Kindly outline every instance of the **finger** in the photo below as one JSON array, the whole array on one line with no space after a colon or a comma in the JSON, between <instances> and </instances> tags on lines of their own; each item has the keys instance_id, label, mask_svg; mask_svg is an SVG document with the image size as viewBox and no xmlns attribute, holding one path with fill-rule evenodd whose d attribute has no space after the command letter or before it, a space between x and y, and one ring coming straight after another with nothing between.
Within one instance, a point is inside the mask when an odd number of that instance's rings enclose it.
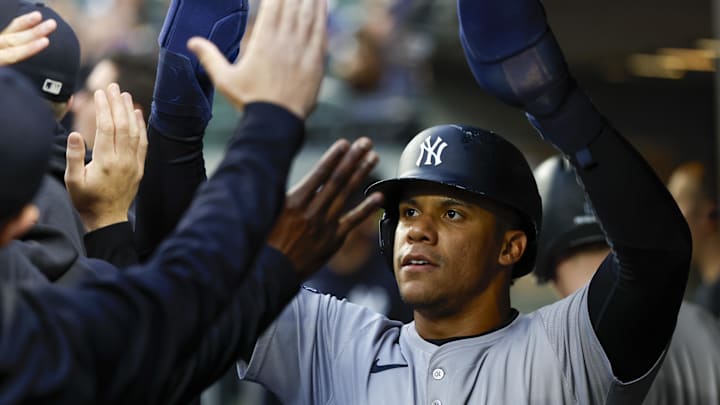
<instances>
[{"instance_id":1,"label":"finger","mask_svg":"<svg viewBox=\"0 0 720 405\"><path fill-rule=\"evenodd\" d=\"M327 4L327 0L319 0L313 1L314 5L314 15L313 22L307 43L308 47L307 51L310 58L316 59L323 56L327 47L327 23L328 19Z\"/></svg>"},{"instance_id":2,"label":"finger","mask_svg":"<svg viewBox=\"0 0 720 405\"><path fill-rule=\"evenodd\" d=\"M338 190L341 190L352 176L353 172L361 167L362 161L366 154L372 148L372 142L367 138L360 138L354 142L347 154L346 153L341 162L334 168L329 179L323 184L321 189L314 195L308 207L307 211L309 215L314 216L319 215L322 211L322 217L325 217L329 206L331 206L339 194Z\"/></svg>"},{"instance_id":3,"label":"finger","mask_svg":"<svg viewBox=\"0 0 720 405\"><path fill-rule=\"evenodd\" d=\"M111 83L108 87L108 91L107 92L115 131L114 138L114 151L117 153L130 153L129 140L129 127L128 116L119 87L116 83Z\"/></svg>"},{"instance_id":4,"label":"finger","mask_svg":"<svg viewBox=\"0 0 720 405\"><path fill-rule=\"evenodd\" d=\"M314 21L316 17L316 13L314 8L319 6L315 0L299 0L300 5L300 9L297 15L298 35L302 41L306 41L311 35L312 30L313 32Z\"/></svg>"},{"instance_id":5,"label":"finger","mask_svg":"<svg viewBox=\"0 0 720 405\"><path fill-rule=\"evenodd\" d=\"M213 43L205 39L198 37L193 37L188 42L188 47L198 58L200 62L207 72L214 84L219 88L218 82L222 80L226 76L226 72L230 69L230 64L224 56Z\"/></svg>"},{"instance_id":6,"label":"finger","mask_svg":"<svg viewBox=\"0 0 720 405\"><path fill-rule=\"evenodd\" d=\"M109 102L105 91L101 90L97 90L94 94L94 98L96 114L96 133L93 151L93 160L101 161L112 154L114 150L114 126Z\"/></svg>"},{"instance_id":7,"label":"finger","mask_svg":"<svg viewBox=\"0 0 720 405\"><path fill-rule=\"evenodd\" d=\"M138 143L140 138L139 125L133 102L132 96L129 93L125 92L121 95L128 122L128 147L134 155L137 151Z\"/></svg>"},{"instance_id":8,"label":"finger","mask_svg":"<svg viewBox=\"0 0 720 405\"><path fill-rule=\"evenodd\" d=\"M303 22L299 7L300 3L305 3L312 2L312 0L279 0L281 11L278 29L281 32L294 34L293 36L297 35L296 28L302 28L303 23L307 24L307 21Z\"/></svg>"},{"instance_id":9,"label":"finger","mask_svg":"<svg viewBox=\"0 0 720 405\"><path fill-rule=\"evenodd\" d=\"M49 40L46 38L41 38L27 44L3 49L0 49L0 66L3 66L17 63L27 59L39 53L49 45Z\"/></svg>"},{"instance_id":10,"label":"finger","mask_svg":"<svg viewBox=\"0 0 720 405\"><path fill-rule=\"evenodd\" d=\"M34 27L20 31L11 33L5 33L0 36L0 48L4 48L23 45L40 38L46 37L56 29L57 25L56 21L52 19L49 19Z\"/></svg>"},{"instance_id":11,"label":"finger","mask_svg":"<svg viewBox=\"0 0 720 405\"><path fill-rule=\"evenodd\" d=\"M11 22L1 33L0 31L0 35L12 33L17 32L28 29L36 25L42 21L42 14L38 11L34 11L14 18Z\"/></svg>"},{"instance_id":12,"label":"finger","mask_svg":"<svg viewBox=\"0 0 720 405\"><path fill-rule=\"evenodd\" d=\"M67 137L66 164L65 175L64 177L66 185L69 190L79 187L83 183L85 163L85 147L83 138L78 132L73 132Z\"/></svg>"},{"instance_id":13,"label":"finger","mask_svg":"<svg viewBox=\"0 0 720 405\"><path fill-rule=\"evenodd\" d=\"M139 171L139 175L142 177L144 173L144 169L147 152L148 145L148 141L145 120L142 111L138 108L135 112L136 118L138 122L139 128L139 138L137 150L137 155Z\"/></svg>"},{"instance_id":14,"label":"finger","mask_svg":"<svg viewBox=\"0 0 720 405\"><path fill-rule=\"evenodd\" d=\"M323 155L310 172L295 186L291 190L288 195L288 199L304 207L311 199L319 188L326 182L350 148L348 140L340 139L333 144Z\"/></svg>"},{"instance_id":15,"label":"finger","mask_svg":"<svg viewBox=\"0 0 720 405\"><path fill-rule=\"evenodd\" d=\"M380 209L384 199L381 193L377 192L365 198L362 202L347 213L339 220L338 229L337 231L339 236L344 239L350 231L356 227L379 209Z\"/></svg>"},{"instance_id":16,"label":"finger","mask_svg":"<svg viewBox=\"0 0 720 405\"><path fill-rule=\"evenodd\" d=\"M267 28L261 28L267 26L271 28L270 31L273 31L278 26L281 16L283 2L279 0L263 0L260 4L252 37L255 37L257 33L262 34Z\"/></svg>"},{"instance_id":17,"label":"finger","mask_svg":"<svg viewBox=\"0 0 720 405\"><path fill-rule=\"evenodd\" d=\"M362 192L365 190L358 190L365 181L367 177L376 166L379 161L377 153L373 151L369 151L353 172L349 180L345 183L343 188L337 194L327 210L326 217L328 219L337 218L345 206L350 195L356 192Z\"/></svg>"}]
</instances>

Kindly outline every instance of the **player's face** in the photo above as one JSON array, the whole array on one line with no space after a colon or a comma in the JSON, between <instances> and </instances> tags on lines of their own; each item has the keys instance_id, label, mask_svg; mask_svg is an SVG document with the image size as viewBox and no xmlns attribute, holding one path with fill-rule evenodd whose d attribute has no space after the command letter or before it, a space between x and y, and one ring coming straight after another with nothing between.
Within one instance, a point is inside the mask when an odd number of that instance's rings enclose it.
<instances>
[{"instance_id":1,"label":"player's face","mask_svg":"<svg viewBox=\"0 0 720 405\"><path fill-rule=\"evenodd\" d=\"M406 302L418 309L424 309L446 313L458 312L475 297L484 291L492 274L496 270L500 244L496 224L496 217L489 211L479 205L477 200L471 202L465 193L458 191L449 192L444 186L424 186L403 196L399 205L399 221L396 230L394 248L394 270L401 295Z\"/></svg>"}]
</instances>

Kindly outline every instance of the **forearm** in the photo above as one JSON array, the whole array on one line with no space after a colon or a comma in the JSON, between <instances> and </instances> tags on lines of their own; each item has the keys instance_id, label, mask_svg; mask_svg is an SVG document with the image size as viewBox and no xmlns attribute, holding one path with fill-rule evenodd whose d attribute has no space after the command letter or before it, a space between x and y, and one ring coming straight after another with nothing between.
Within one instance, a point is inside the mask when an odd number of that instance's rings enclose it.
<instances>
[{"instance_id":1,"label":"forearm","mask_svg":"<svg viewBox=\"0 0 720 405\"><path fill-rule=\"evenodd\" d=\"M206 334L202 342L186 361L173 367L175 371L165 384L166 394L160 395L167 404L183 404L200 394L203 388L220 377L240 358L249 360L257 340L264 331L296 295L300 286L300 281L296 272L287 258L280 252L266 246L257 262L253 273L234 294L231 303Z\"/></svg>"},{"instance_id":2,"label":"forearm","mask_svg":"<svg viewBox=\"0 0 720 405\"><path fill-rule=\"evenodd\" d=\"M177 223L190 204L198 187L207 179L202 152L203 144L200 135L183 139L176 139L160 133L153 125L152 119L148 128L149 143L144 176L140 184L136 201L136 224L135 235L138 252L141 260L147 259L164 239L175 227Z\"/></svg>"}]
</instances>

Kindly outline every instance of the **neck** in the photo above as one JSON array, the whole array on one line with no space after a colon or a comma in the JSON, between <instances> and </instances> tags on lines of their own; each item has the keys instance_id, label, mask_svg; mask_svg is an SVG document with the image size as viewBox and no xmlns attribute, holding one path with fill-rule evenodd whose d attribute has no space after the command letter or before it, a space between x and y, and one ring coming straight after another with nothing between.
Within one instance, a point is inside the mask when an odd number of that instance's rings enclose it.
<instances>
[{"instance_id":1,"label":"neck","mask_svg":"<svg viewBox=\"0 0 720 405\"><path fill-rule=\"evenodd\" d=\"M460 308L440 310L436 309L415 309L414 314L415 328L420 336L425 339L445 339L449 338L479 335L496 329L508 319L511 313L509 289L510 285L510 271L500 271L488 286L470 300L466 300Z\"/></svg>"},{"instance_id":2,"label":"neck","mask_svg":"<svg viewBox=\"0 0 720 405\"><path fill-rule=\"evenodd\" d=\"M705 248L698 259L698 267L703 284L711 284L720 279L720 249L717 247L720 246L720 233L714 233L703 241Z\"/></svg>"}]
</instances>

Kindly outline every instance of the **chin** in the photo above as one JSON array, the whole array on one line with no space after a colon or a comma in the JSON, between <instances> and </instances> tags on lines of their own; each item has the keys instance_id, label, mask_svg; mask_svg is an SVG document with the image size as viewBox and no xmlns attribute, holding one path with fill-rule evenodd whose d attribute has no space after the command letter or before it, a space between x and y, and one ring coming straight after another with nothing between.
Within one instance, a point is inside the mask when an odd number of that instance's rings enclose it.
<instances>
[{"instance_id":1,"label":"chin","mask_svg":"<svg viewBox=\"0 0 720 405\"><path fill-rule=\"evenodd\" d=\"M417 283L410 282L408 283L404 283L399 289L402 300L414 309L429 309L437 307L442 302L441 298L437 296L437 292L431 287L425 288Z\"/></svg>"}]
</instances>

